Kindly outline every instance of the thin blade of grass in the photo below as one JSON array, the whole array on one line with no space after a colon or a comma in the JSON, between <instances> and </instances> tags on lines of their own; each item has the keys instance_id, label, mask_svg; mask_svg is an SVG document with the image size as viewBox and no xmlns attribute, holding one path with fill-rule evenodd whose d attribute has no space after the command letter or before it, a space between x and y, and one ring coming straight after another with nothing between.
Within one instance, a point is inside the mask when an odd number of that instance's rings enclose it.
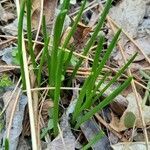
<instances>
[{"instance_id":1,"label":"thin blade of grass","mask_svg":"<svg viewBox=\"0 0 150 150\"><path fill-rule=\"evenodd\" d=\"M86 56L89 51L89 50L93 44L95 40L95 39L97 36L100 30L103 25L107 15L111 6L112 0L107 0L105 7L101 15L97 25L95 29L94 28L94 32L91 37L89 41L87 42L86 47L85 47L82 55L85 56ZM75 76L77 72L77 71L81 65L84 59L82 58L80 58L74 69L70 79L71 80L75 77ZM67 84L69 84L70 86L71 82L71 81Z\"/></svg>"},{"instance_id":2,"label":"thin blade of grass","mask_svg":"<svg viewBox=\"0 0 150 150\"><path fill-rule=\"evenodd\" d=\"M93 102L93 98L95 94L96 96L96 93L102 84L103 82L104 84L104 82L108 76L109 73L106 73L103 77L98 83L96 87L94 88L93 92L89 92L91 93L87 96L86 95L86 100L83 106L81 107L80 112L81 112L86 109L89 109Z\"/></svg>"},{"instance_id":3,"label":"thin blade of grass","mask_svg":"<svg viewBox=\"0 0 150 150\"><path fill-rule=\"evenodd\" d=\"M121 32L121 30L119 30L114 37L107 50L107 51L101 61L97 69L94 65L94 67L95 71L94 69L93 71L89 77L91 79L88 79L88 83L86 82L84 82L88 85L84 85L81 91L81 93L85 93L84 94L87 92L90 92L95 84L95 82L100 73L104 66L107 60L109 59L110 55L116 44L119 36ZM75 118L79 115L81 111L80 109L83 101L84 95L81 97L82 99L78 99L73 115L73 118L75 122ZM86 104L86 106L88 102L85 102L84 105ZM79 97L80 98L80 94Z\"/></svg>"},{"instance_id":4,"label":"thin blade of grass","mask_svg":"<svg viewBox=\"0 0 150 150\"><path fill-rule=\"evenodd\" d=\"M31 25L31 15L32 5L31 0L27 0L26 2L27 10L27 31L28 43L28 47L31 58L32 64L34 68L34 72L37 76L37 65L35 60L35 56L33 48L32 39L32 32L31 28L32 30Z\"/></svg>"},{"instance_id":5,"label":"thin blade of grass","mask_svg":"<svg viewBox=\"0 0 150 150\"><path fill-rule=\"evenodd\" d=\"M46 21L45 14L42 19L42 29L44 42L46 42L48 36L47 33L46 25Z\"/></svg>"},{"instance_id":6,"label":"thin blade of grass","mask_svg":"<svg viewBox=\"0 0 150 150\"><path fill-rule=\"evenodd\" d=\"M98 67L96 69L96 67L92 69L94 69L93 74L93 83L91 84L92 86L95 82L100 73L104 67L104 66L109 58L110 58L110 55L116 45L117 42L121 32L121 29L119 30L118 31L115 35L110 44L107 50L100 63Z\"/></svg>"},{"instance_id":7,"label":"thin blade of grass","mask_svg":"<svg viewBox=\"0 0 150 150\"><path fill-rule=\"evenodd\" d=\"M38 69L38 73L37 77L38 87L40 87L41 81L42 69L45 59L47 55L48 50L48 46L50 39L50 37L48 37L44 43L44 47L41 58L40 59L40 64ZM48 59L47 60L48 62ZM48 66L48 68L49 68L49 67Z\"/></svg>"},{"instance_id":8,"label":"thin blade of grass","mask_svg":"<svg viewBox=\"0 0 150 150\"><path fill-rule=\"evenodd\" d=\"M93 65L92 63L92 68L91 72L94 72L97 68L99 61L100 54L103 48L104 38L101 34L99 40L97 47L95 51L96 51L94 58Z\"/></svg>"},{"instance_id":9,"label":"thin blade of grass","mask_svg":"<svg viewBox=\"0 0 150 150\"><path fill-rule=\"evenodd\" d=\"M115 35L108 48L99 65L97 69L97 66L94 66L94 68L92 67L94 69L93 72L93 76L91 76L91 82L90 82L88 87L87 85L87 93L91 94L90 93L90 92L93 88L95 85L96 80L100 73L104 67L104 66L109 58L110 58L110 55L114 48L118 40L119 36L121 32L121 30L119 30ZM89 99L83 104L85 105L81 108L85 108L87 107L84 107L88 105L89 107L90 101L88 101ZM90 95L87 95L87 97L90 97Z\"/></svg>"},{"instance_id":10,"label":"thin blade of grass","mask_svg":"<svg viewBox=\"0 0 150 150\"><path fill-rule=\"evenodd\" d=\"M62 3L61 11L68 10L70 5L70 0L64 0L63 5Z\"/></svg>"},{"instance_id":11,"label":"thin blade of grass","mask_svg":"<svg viewBox=\"0 0 150 150\"><path fill-rule=\"evenodd\" d=\"M55 82L55 86L54 97L54 101L53 116L54 130L54 134L56 137L59 131L57 124L58 124L58 120L59 108L60 90L61 92L60 86L61 88L61 82L62 68L63 64L62 66L63 57L62 53L61 53L58 58L59 58L58 60L56 73Z\"/></svg>"},{"instance_id":12,"label":"thin blade of grass","mask_svg":"<svg viewBox=\"0 0 150 150\"><path fill-rule=\"evenodd\" d=\"M137 52L134 56L133 54L133 57L124 65L112 79L101 91L93 100L93 104L101 95L102 97L102 95L108 88L109 87L114 83L116 82L116 81L121 75L128 67L133 61L137 55Z\"/></svg>"},{"instance_id":13,"label":"thin blade of grass","mask_svg":"<svg viewBox=\"0 0 150 150\"><path fill-rule=\"evenodd\" d=\"M122 92L123 90L129 86L132 80L132 77L129 77L125 82L114 91L107 97L101 102L96 106L93 108L87 113L78 120L76 125L75 128L78 129L82 123L86 121L91 118L94 114L100 111L106 106L112 102L116 96Z\"/></svg>"},{"instance_id":14,"label":"thin blade of grass","mask_svg":"<svg viewBox=\"0 0 150 150\"><path fill-rule=\"evenodd\" d=\"M62 32L65 18L69 8L70 4L70 0L64 0L62 5L61 10L56 19L54 29L54 34L53 45L51 55L51 63L49 75L50 75L50 79L49 83L50 82L49 84L52 86L56 85L55 84L54 80L56 75L56 67L58 59L57 56L58 58L58 48L60 43L61 37Z\"/></svg>"},{"instance_id":15,"label":"thin blade of grass","mask_svg":"<svg viewBox=\"0 0 150 150\"><path fill-rule=\"evenodd\" d=\"M46 27L46 21L45 16L43 16L42 23L43 38L44 40L44 47L40 61L40 65L39 66L37 78L38 86L40 87L41 82L42 68L43 65L46 57L47 57L48 70L48 74L49 82L50 84L50 56L48 50L49 44L48 46L50 39L50 37L48 37Z\"/></svg>"},{"instance_id":16,"label":"thin blade of grass","mask_svg":"<svg viewBox=\"0 0 150 150\"><path fill-rule=\"evenodd\" d=\"M9 146L10 148L9 143L9 141L6 137L5 142L4 149L7 150L9 150Z\"/></svg>"},{"instance_id":17,"label":"thin blade of grass","mask_svg":"<svg viewBox=\"0 0 150 150\"><path fill-rule=\"evenodd\" d=\"M63 62L62 64L64 57L64 51L62 49L58 49L60 50L57 57L58 57L57 60L57 66L55 66L56 68L55 77L53 78L54 80L55 85L54 96L54 101L53 116L54 130L54 134L56 137L59 131L58 128L58 122L59 106L60 90L61 84L61 80L62 72ZM68 10L64 11L59 15L63 16L59 18L63 20L59 20L61 24L64 20L65 15L66 16L67 11Z\"/></svg>"},{"instance_id":18,"label":"thin blade of grass","mask_svg":"<svg viewBox=\"0 0 150 150\"><path fill-rule=\"evenodd\" d=\"M79 20L80 21L83 11L85 7L86 3L87 0L84 0L82 6L81 6L77 16L73 24L73 26L72 26L70 31L66 38L66 39L62 47L65 48L66 48L71 38L74 34L76 30ZM65 63L64 72L66 72L67 66L68 66L71 59L72 57L73 51L72 49L69 53L68 57Z\"/></svg>"},{"instance_id":19,"label":"thin blade of grass","mask_svg":"<svg viewBox=\"0 0 150 150\"><path fill-rule=\"evenodd\" d=\"M64 10L60 12L57 17L56 20L54 28L54 34L53 45L51 53L51 63L50 70L51 68L50 74L51 74L50 78L50 82L51 86L54 86L55 85L54 81L56 74L56 69L58 58L58 48L60 43L62 31L64 23L65 15L66 17L67 10Z\"/></svg>"},{"instance_id":20,"label":"thin blade of grass","mask_svg":"<svg viewBox=\"0 0 150 150\"><path fill-rule=\"evenodd\" d=\"M89 142L89 143L82 148L80 149L83 150L88 150L91 146L95 144L101 139L103 139L101 138L105 136L106 135L102 132L104 131L102 131L100 132L93 137Z\"/></svg>"},{"instance_id":21,"label":"thin blade of grass","mask_svg":"<svg viewBox=\"0 0 150 150\"><path fill-rule=\"evenodd\" d=\"M25 4L25 0L23 0L21 4L20 12L19 16L18 27L18 51L20 64L21 76L23 87L24 90L26 87L25 76L24 71L23 67L24 69L23 65L24 66L23 60L22 49L22 45L23 31L23 22L24 14Z\"/></svg>"},{"instance_id":22,"label":"thin blade of grass","mask_svg":"<svg viewBox=\"0 0 150 150\"><path fill-rule=\"evenodd\" d=\"M86 86L87 88L89 81L90 83L90 75L85 81L83 86L81 90L77 101L75 107L73 114L72 121L74 123L77 117L80 112L79 111L83 102L83 100L85 96L86 90Z\"/></svg>"},{"instance_id":23,"label":"thin blade of grass","mask_svg":"<svg viewBox=\"0 0 150 150\"><path fill-rule=\"evenodd\" d=\"M92 73L86 80L83 86L81 92L80 90L80 94L77 102L75 108L73 115L73 118L74 122L77 115L77 113L81 106L83 101L84 95L85 97L86 89L87 89L91 79ZM92 71L91 71L93 74L93 70L96 69L97 63L98 65L98 60L99 54L102 50L103 42L104 38L101 36L100 37L99 42L97 47L95 56L92 68Z\"/></svg>"},{"instance_id":24,"label":"thin blade of grass","mask_svg":"<svg viewBox=\"0 0 150 150\"><path fill-rule=\"evenodd\" d=\"M70 2L70 0L65 0L63 3L61 10L61 11L56 19L54 30L54 35L53 46L51 56L51 75L51 82L52 86L53 84L55 85L54 98L53 118L54 128L54 133L55 137L57 135L59 131L58 127L58 123L59 105L60 92L61 82L62 68L64 56L64 51L60 50L62 51L58 52L58 49L61 38L62 31L64 23L65 18L68 11L69 6ZM53 80L55 81L52 81Z\"/></svg>"},{"instance_id":25,"label":"thin blade of grass","mask_svg":"<svg viewBox=\"0 0 150 150\"><path fill-rule=\"evenodd\" d=\"M105 80L106 80L110 73L106 73L103 77L98 83L96 87L94 88L93 93L93 94L91 94L92 96L91 97L95 96L93 95L94 94L96 93L102 84L102 82L103 84Z\"/></svg>"},{"instance_id":26,"label":"thin blade of grass","mask_svg":"<svg viewBox=\"0 0 150 150\"><path fill-rule=\"evenodd\" d=\"M89 83L89 86L87 86L86 91L87 89L86 94L86 100L89 96L90 97L91 92L94 86L95 86L95 82L93 76L94 76L94 72L96 72L98 65L99 61L99 57L101 52L103 48L104 38L103 36L100 36L99 42L97 47L96 50L95 57L94 55L94 60L92 66L91 75L91 79Z\"/></svg>"}]
</instances>

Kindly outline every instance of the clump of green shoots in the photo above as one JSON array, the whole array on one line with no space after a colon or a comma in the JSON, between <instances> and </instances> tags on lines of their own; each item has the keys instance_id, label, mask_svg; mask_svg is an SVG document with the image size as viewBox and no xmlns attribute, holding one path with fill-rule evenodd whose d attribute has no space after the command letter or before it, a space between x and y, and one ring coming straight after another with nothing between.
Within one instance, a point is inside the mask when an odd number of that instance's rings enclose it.
<instances>
[{"instance_id":1,"label":"clump of green shoots","mask_svg":"<svg viewBox=\"0 0 150 150\"><path fill-rule=\"evenodd\" d=\"M65 19L69 9L70 0L64 0L60 11L55 21L53 34L53 38L51 40L46 30L46 24L45 17L43 17L42 30L44 42L44 46L42 54L39 63L36 61L34 51L32 45L31 19L31 0L23 0L20 13L18 31L18 49L20 58L21 72L23 86L25 89L25 80L23 67L22 52L22 28L25 5L26 3L27 9L27 26L28 44L29 54L31 58L31 62L35 70L34 72L37 78L37 85L41 88L43 70L43 66L46 62L48 69L48 85L53 87L54 85L55 90L50 91L50 95L54 102L53 115L54 130L54 134L56 137L58 133L59 115L59 105L61 94L61 90L62 82L61 77L66 75L66 71L70 63L73 56L73 50L68 51L70 52L65 51L71 38L74 34L77 28L77 26L81 18L86 4L86 0L84 0L70 31L62 45L60 45L62 36ZM110 57L113 50L116 45L121 32L121 30L118 30L107 49L106 52L101 60L99 60L100 54L103 50L104 38L101 34L100 36L99 33L104 24L104 22L111 6L112 0L107 0L105 7L99 18L98 22L95 28L93 33L85 45L82 55L87 56L91 48L96 41L98 34L99 36L98 44L96 48L90 75L87 78L81 88L77 102L73 112L71 121L74 125L77 130L80 126L80 125L94 116L94 114L102 110L106 106L112 102L116 96L120 94L126 87L128 87L132 79L132 76L127 79L107 97L94 107L95 102L97 102L108 88L117 81L117 80L128 67L132 62L136 56L136 54L124 65L99 93L97 95L97 92L102 84L106 79L108 75L107 73L103 76L102 80L98 80L99 75L103 73L102 72L104 66ZM73 72L68 83L69 87L72 80L76 75L78 70L84 61L84 57L80 57L77 63L74 68ZM68 52L67 59L64 59L66 54ZM49 43L51 43L51 47L49 47ZM95 83L98 81L98 84Z\"/></svg>"}]
</instances>

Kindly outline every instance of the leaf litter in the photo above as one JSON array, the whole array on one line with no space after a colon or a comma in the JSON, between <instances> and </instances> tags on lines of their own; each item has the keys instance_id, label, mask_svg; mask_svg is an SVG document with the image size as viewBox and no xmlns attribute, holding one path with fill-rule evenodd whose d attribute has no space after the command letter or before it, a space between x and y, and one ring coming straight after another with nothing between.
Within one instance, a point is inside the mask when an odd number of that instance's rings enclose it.
<instances>
[{"instance_id":1,"label":"leaf litter","mask_svg":"<svg viewBox=\"0 0 150 150\"><path fill-rule=\"evenodd\" d=\"M16 150L18 145L19 139L20 136L22 132L22 127L23 129L22 125L24 117L24 113L25 107L27 103L27 96L26 96L22 94L19 99L19 103L18 101L17 107L15 111L15 115L14 115L12 124L10 132L10 136L9 141L11 146L10 150ZM5 140L7 129L10 119L11 113L12 115L13 104L14 104L16 99L16 95L18 91L19 90L17 90L11 101L8 106L6 110L6 114L4 115L6 115L5 126L2 133L1 134L1 138L0 140L3 141ZM4 108L5 106L6 105L8 101L8 96L9 98L12 92L13 88L7 88L5 93L3 95L2 100L4 104Z\"/></svg>"},{"instance_id":2,"label":"leaf litter","mask_svg":"<svg viewBox=\"0 0 150 150\"><path fill-rule=\"evenodd\" d=\"M149 13L149 5L147 0L144 1L138 0L135 2L131 2L129 6L129 1L123 0L117 4L112 8L111 12L112 18L114 18L118 24L120 24L131 36L135 38L135 39L143 50L148 56L150 54L149 47L149 22L150 18ZM117 110L113 109L113 111L122 116L117 120L115 120L115 123L119 123L119 127L115 127L117 131L123 131L128 129L125 122L126 118L126 115L130 117L134 115L136 119L136 124L135 124L137 128L141 128L141 124L139 119L138 110L136 106L134 94L130 92L127 96L119 95L116 100L111 106L112 109L115 105L124 109L122 110ZM60 149L64 146L63 139L67 148L67 149L76 148L76 139L72 133L69 123L69 115L64 114L61 123L61 127L62 134L64 138L60 135L52 141L50 145L52 149L57 149L56 144ZM55 9L49 13L51 7L56 8L57 1L50 1L44 0L44 12L46 15L47 24L51 24L51 22L55 17ZM33 13L32 11L33 27L36 29L38 25L38 20L40 7L39 1L34 0ZM6 34L17 35L17 20L15 20L11 23L6 25L7 26L2 27L2 31ZM125 39L123 43L127 58L131 56L134 52L138 51L137 50L132 43ZM143 106L143 114L147 125L149 125L150 118L145 114L148 114L150 110L149 111L149 106ZM117 49L117 56L112 58L121 66L123 64L121 56ZM139 149L143 147L144 143L133 143L127 148L131 148L135 149L135 147ZM139 54L136 60L137 65L139 62L144 60L143 54ZM6 14L6 18L0 20L8 22L9 18L14 19L12 15L8 16L7 12L2 11ZM125 147L126 143L115 145L111 146L118 149ZM7 56L4 60L8 64L12 64L12 61L7 60ZM105 98L108 94L108 91L111 92L113 87L104 93ZM17 127L19 128L16 142L21 132L21 127ZM76 4L75 0L71 1L72 5ZM82 38L77 35L76 39L79 40ZM22 121L23 112L22 112L20 120ZM123 18L126 18L126 22L125 24ZM83 27L79 25L79 30ZM90 127L82 132L86 132ZM88 28L88 26L85 26L85 29ZM87 33L91 32L89 29ZM135 106L133 110L130 109ZM97 11L94 16L96 17ZM50 5L51 2L54 5ZM72 43L73 41L75 39L72 39ZM141 68L144 66L142 64ZM120 14L123 14L122 17ZM71 105L70 107L67 109L70 109ZM133 121L134 124L134 118ZM146 9L146 14L145 12ZM84 28L83 31L84 33ZM65 39L65 34L64 37Z\"/></svg>"}]
</instances>

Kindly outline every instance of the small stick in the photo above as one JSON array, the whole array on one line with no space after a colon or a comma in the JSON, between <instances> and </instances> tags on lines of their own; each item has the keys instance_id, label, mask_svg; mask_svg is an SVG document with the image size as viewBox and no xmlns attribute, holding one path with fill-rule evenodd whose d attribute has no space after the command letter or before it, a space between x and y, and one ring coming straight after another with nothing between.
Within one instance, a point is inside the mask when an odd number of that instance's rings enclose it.
<instances>
[{"instance_id":1,"label":"small stick","mask_svg":"<svg viewBox=\"0 0 150 150\"><path fill-rule=\"evenodd\" d=\"M55 90L55 87L44 87L42 88L32 88L31 91L36 91L49 90ZM62 87L59 89L64 90L81 90L81 88L74 87L76 88L70 87ZM26 91L25 89L24 92Z\"/></svg>"}]
</instances>

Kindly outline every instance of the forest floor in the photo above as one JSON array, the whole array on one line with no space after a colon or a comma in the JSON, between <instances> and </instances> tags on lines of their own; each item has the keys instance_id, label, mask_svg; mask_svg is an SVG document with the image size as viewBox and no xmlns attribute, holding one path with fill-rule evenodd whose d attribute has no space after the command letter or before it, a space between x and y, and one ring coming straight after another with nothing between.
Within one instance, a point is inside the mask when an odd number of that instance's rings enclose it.
<instances>
[{"instance_id":1,"label":"forest floor","mask_svg":"<svg viewBox=\"0 0 150 150\"><path fill-rule=\"evenodd\" d=\"M107 62L104 71L111 73L107 80L111 80L114 75L127 61L133 55L138 52L137 56L125 73L112 85L106 91L103 96L108 97L113 90L119 86L128 76L132 76L134 79L129 87L116 97L113 102L92 118L80 126L80 129L76 131L72 130L68 121L69 115L67 116L64 112L70 113L74 101L78 96L80 87L90 73L90 65L95 52L95 47L93 46L90 51L86 60L77 73L76 78L72 82L72 87L67 91L66 89L62 90L62 100L59 104L61 108L60 133L56 138L49 133L53 127L53 122L50 118L51 114L51 109L54 105L52 100L47 97L46 81L43 81L45 86L40 94L38 98L39 102L34 110L39 115L40 137L40 142L41 149L50 149L54 150L59 149L65 149L69 150L80 149L84 145L88 143L96 133L102 130L106 134L101 139L91 146L91 149L98 150L108 150L112 149L117 150L129 149L136 150L144 150L148 149L150 137L150 51L150 0L114 0L104 25L100 32L105 37L105 41L103 53L104 53L117 30L121 28L122 32L117 45L113 51L110 58ZM4 147L5 139L9 138L9 149L12 150L32 149L29 116L27 104L28 104L28 97L25 90L21 90L20 77L20 69L17 45L18 26L17 7L17 0L1 0L0 3L0 145ZM69 44L73 46L75 54L71 61L71 65L67 70L68 75L72 73L75 65L78 60L78 56L82 55L81 49L84 47L98 21L99 15L101 13L106 0L88 0L81 20L78 24L77 29ZM43 39L39 24L41 17L40 15L42 8L45 15L48 35L51 33L55 19L60 10L60 6L63 1L53 0L44 0L43 8L40 0L32 0L32 26L34 45L34 50L36 57L43 48ZM81 0L71 0L70 8L65 21L61 43L65 40L67 35L81 5ZM27 39L26 31L27 25L25 18L23 25L25 39ZM34 81L34 76L30 76L31 86ZM47 77L47 69L45 69L43 79ZM103 86L107 84L104 81ZM36 91L34 87L33 94ZM28 70L31 70L30 65Z\"/></svg>"}]
</instances>

